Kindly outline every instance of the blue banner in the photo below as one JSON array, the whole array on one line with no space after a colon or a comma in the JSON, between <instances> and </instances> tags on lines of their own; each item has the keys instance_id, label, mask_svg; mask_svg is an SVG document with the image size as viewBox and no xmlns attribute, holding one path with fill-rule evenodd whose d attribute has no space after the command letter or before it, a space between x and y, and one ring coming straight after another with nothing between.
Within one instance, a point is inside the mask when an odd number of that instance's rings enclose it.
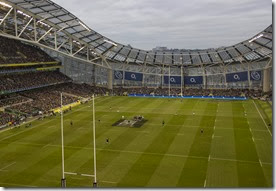
<instances>
[{"instance_id":1,"label":"blue banner","mask_svg":"<svg viewBox=\"0 0 276 191\"><path fill-rule=\"evenodd\" d=\"M172 84L176 84L180 85L181 83L181 76L164 76L164 84L170 84L168 83ZM169 80L170 78L170 82Z\"/></svg>"},{"instance_id":2,"label":"blue banner","mask_svg":"<svg viewBox=\"0 0 276 191\"><path fill-rule=\"evenodd\" d=\"M199 84L203 84L203 76L185 76L184 79L184 83L188 85L191 85L196 84L194 85Z\"/></svg>"},{"instance_id":3,"label":"blue banner","mask_svg":"<svg viewBox=\"0 0 276 191\"><path fill-rule=\"evenodd\" d=\"M261 71L251 71L250 73L250 77L251 81L261 81L262 77L262 75Z\"/></svg>"},{"instance_id":4,"label":"blue banner","mask_svg":"<svg viewBox=\"0 0 276 191\"><path fill-rule=\"evenodd\" d=\"M123 80L124 75L123 77L123 71L114 71L114 79L119 80Z\"/></svg>"},{"instance_id":5,"label":"blue banner","mask_svg":"<svg viewBox=\"0 0 276 191\"><path fill-rule=\"evenodd\" d=\"M125 72L125 80L139 81L143 81L143 74L141 73L129 72Z\"/></svg>"},{"instance_id":6,"label":"blue banner","mask_svg":"<svg viewBox=\"0 0 276 191\"><path fill-rule=\"evenodd\" d=\"M226 74L226 80L227 84L229 82L237 82L248 81L248 72L236 72L238 73L234 73Z\"/></svg>"},{"instance_id":7,"label":"blue banner","mask_svg":"<svg viewBox=\"0 0 276 191\"><path fill-rule=\"evenodd\" d=\"M230 100L246 100L249 98L245 97L238 97L222 96L170 96L164 95L158 96L146 94L128 94L129 97L141 97L158 98L180 98L187 99L185 98L192 99L213 99Z\"/></svg>"}]
</instances>

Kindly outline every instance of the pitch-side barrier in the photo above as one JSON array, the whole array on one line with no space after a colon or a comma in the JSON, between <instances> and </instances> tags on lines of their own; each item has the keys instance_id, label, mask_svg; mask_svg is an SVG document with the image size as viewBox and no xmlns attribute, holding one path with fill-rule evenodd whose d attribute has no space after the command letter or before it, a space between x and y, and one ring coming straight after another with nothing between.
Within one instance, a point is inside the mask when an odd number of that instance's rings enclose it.
<instances>
[{"instance_id":1,"label":"pitch-side barrier","mask_svg":"<svg viewBox=\"0 0 276 191\"><path fill-rule=\"evenodd\" d=\"M139 97L156 98L175 98L192 99L212 99L229 100L248 100L248 98L246 97L237 97L221 96L164 96L164 95L162 96L142 94L130 94L127 96L132 97Z\"/></svg>"}]
</instances>

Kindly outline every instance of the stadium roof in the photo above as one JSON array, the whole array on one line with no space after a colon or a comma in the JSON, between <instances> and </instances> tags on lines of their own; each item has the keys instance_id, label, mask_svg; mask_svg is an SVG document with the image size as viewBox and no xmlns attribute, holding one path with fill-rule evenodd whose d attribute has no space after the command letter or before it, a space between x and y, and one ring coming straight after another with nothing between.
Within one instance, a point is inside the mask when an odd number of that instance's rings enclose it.
<instances>
[{"instance_id":1,"label":"stadium roof","mask_svg":"<svg viewBox=\"0 0 276 191\"><path fill-rule=\"evenodd\" d=\"M267 58L272 56L272 25L252 38L239 43L232 46L214 49L198 50L178 50L162 52L158 52L148 51L130 47L116 42L96 32L71 13L55 3L49 0L0 0L0 16L4 19L6 14L5 9L9 12L9 8L13 7L17 9L17 13L23 16L27 19L35 18L39 24L44 26L44 34L41 35L39 39L49 43L54 40L52 32L55 31L58 36L57 42L59 47L65 46L67 44L72 47L71 53L75 51L78 54L85 54L86 50L84 46L89 47L96 59L96 55L111 61L155 65L191 65L214 64L238 62L249 62ZM74 41L70 44L68 41L68 35ZM24 35L28 35L27 30L24 29ZM29 24L27 23L18 23L16 24ZM28 30L33 30L33 27Z\"/></svg>"}]
</instances>

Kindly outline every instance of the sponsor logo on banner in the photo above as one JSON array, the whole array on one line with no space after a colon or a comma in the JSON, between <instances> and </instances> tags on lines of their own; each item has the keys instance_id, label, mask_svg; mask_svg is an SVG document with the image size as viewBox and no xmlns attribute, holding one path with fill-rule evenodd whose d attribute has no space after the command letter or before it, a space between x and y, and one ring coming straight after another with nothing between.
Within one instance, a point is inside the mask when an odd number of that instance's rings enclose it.
<instances>
[{"instance_id":1,"label":"sponsor logo on banner","mask_svg":"<svg viewBox=\"0 0 276 191\"><path fill-rule=\"evenodd\" d=\"M193 83L197 83L195 78L190 78L190 82Z\"/></svg>"},{"instance_id":2,"label":"sponsor logo on banner","mask_svg":"<svg viewBox=\"0 0 276 191\"><path fill-rule=\"evenodd\" d=\"M185 76L184 79L185 84L189 84L187 85L192 84L203 84L203 76Z\"/></svg>"},{"instance_id":3,"label":"sponsor logo on banner","mask_svg":"<svg viewBox=\"0 0 276 191\"><path fill-rule=\"evenodd\" d=\"M176 81L174 77L171 77L170 80L171 83L176 83Z\"/></svg>"},{"instance_id":4,"label":"sponsor logo on banner","mask_svg":"<svg viewBox=\"0 0 276 191\"><path fill-rule=\"evenodd\" d=\"M235 80L240 81L240 76L237 74L236 74L233 76Z\"/></svg>"},{"instance_id":5,"label":"sponsor logo on banner","mask_svg":"<svg viewBox=\"0 0 276 191\"><path fill-rule=\"evenodd\" d=\"M115 78L116 79L122 80L123 78L123 72L121 71L116 71L114 72Z\"/></svg>"},{"instance_id":6,"label":"sponsor logo on banner","mask_svg":"<svg viewBox=\"0 0 276 191\"><path fill-rule=\"evenodd\" d=\"M226 81L229 82L235 82L248 81L248 72L239 72L235 73L232 73L226 74Z\"/></svg>"},{"instance_id":7,"label":"sponsor logo on banner","mask_svg":"<svg viewBox=\"0 0 276 191\"><path fill-rule=\"evenodd\" d=\"M170 84L168 83L173 84L181 84L181 76L164 76L164 83L166 84Z\"/></svg>"},{"instance_id":8,"label":"sponsor logo on banner","mask_svg":"<svg viewBox=\"0 0 276 191\"><path fill-rule=\"evenodd\" d=\"M143 81L143 74L141 73L129 72L125 72L125 80L138 81Z\"/></svg>"},{"instance_id":9,"label":"sponsor logo on banner","mask_svg":"<svg viewBox=\"0 0 276 191\"><path fill-rule=\"evenodd\" d=\"M136 80L136 75L135 74L131 74L131 79Z\"/></svg>"},{"instance_id":10,"label":"sponsor logo on banner","mask_svg":"<svg viewBox=\"0 0 276 191\"><path fill-rule=\"evenodd\" d=\"M261 79L261 72L259 71L252 71L251 74L251 80L256 81L260 81Z\"/></svg>"}]
</instances>

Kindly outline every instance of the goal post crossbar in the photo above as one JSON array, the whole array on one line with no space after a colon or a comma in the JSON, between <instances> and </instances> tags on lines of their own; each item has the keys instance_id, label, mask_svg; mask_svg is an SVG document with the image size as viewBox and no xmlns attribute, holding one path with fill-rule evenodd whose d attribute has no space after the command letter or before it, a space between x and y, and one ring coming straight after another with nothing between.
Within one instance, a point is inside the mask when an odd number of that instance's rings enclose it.
<instances>
[{"instance_id":1,"label":"goal post crossbar","mask_svg":"<svg viewBox=\"0 0 276 191\"><path fill-rule=\"evenodd\" d=\"M68 172L64 172L65 174L70 175L74 175L78 176L76 175L87 177L95 177L95 175L85 174L80 173Z\"/></svg>"}]
</instances>

